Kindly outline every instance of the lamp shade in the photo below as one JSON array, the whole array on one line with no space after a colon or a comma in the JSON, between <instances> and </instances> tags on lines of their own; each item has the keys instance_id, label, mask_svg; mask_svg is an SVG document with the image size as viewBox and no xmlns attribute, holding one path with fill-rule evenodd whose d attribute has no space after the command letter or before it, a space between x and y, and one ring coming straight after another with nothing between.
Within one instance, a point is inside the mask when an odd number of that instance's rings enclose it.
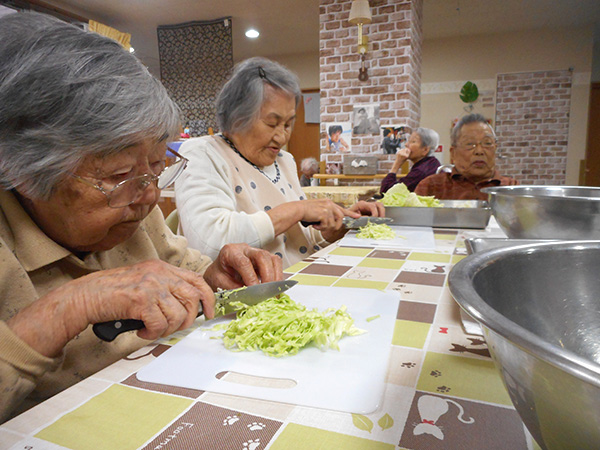
<instances>
[{"instance_id":1,"label":"lamp shade","mask_svg":"<svg viewBox=\"0 0 600 450\"><path fill-rule=\"evenodd\" d=\"M349 22L354 25L360 24L371 23L372 17L370 9L368 0L353 0L349 16Z\"/></svg>"}]
</instances>

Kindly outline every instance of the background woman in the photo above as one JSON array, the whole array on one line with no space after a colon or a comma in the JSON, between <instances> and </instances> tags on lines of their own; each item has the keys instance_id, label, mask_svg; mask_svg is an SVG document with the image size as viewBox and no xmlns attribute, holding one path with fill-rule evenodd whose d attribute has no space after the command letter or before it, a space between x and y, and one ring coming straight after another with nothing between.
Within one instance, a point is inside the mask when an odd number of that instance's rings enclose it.
<instances>
[{"instance_id":1,"label":"background woman","mask_svg":"<svg viewBox=\"0 0 600 450\"><path fill-rule=\"evenodd\" d=\"M417 128L411 135L405 147L399 150L391 170L382 181L380 192L384 193L397 183L404 183L412 193L421 180L430 175L435 174L440 162L433 155L439 143L439 137L438 133L431 129L425 128ZM412 161L412 166L408 174L402 178L397 178L397 173L406 160Z\"/></svg>"},{"instance_id":2,"label":"background woman","mask_svg":"<svg viewBox=\"0 0 600 450\"><path fill-rule=\"evenodd\" d=\"M345 232L342 223L343 216L359 217L361 213L375 216L384 214L383 204L360 202L346 210L329 200L306 200L299 183L296 166L292 155L282 149L289 141L301 95L296 76L279 64L263 58L251 58L236 66L232 78L226 83L217 99L217 121L222 134L191 139L182 144L180 152L190 160L189 168L175 184L176 200L182 229L191 246L211 256L226 242L246 242L252 246L266 249L282 258L284 267L294 264L320 248L342 237ZM299 221L319 223L313 227L303 227Z\"/></svg>"},{"instance_id":3,"label":"background woman","mask_svg":"<svg viewBox=\"0 0 600 450\"><path fill-rule=\"evenodd\" d=\"M299 181L301 186L304 187L311 186L311 183L313 180L313 175L319 173L319 163L316 159L311 157L312 158L306 158L301 161L300 170L302 174ZM316 178L314 181L317 181Z\"/></svg>"},{"instance_id":4,"label":"background woman","mask_svg":"<svg viewBox=\"0 0 600 450\"><path fill-rule=\"evenodd\" d=\"M185 160L180 158L173 166L165 167L167 138L176 136L179 126L178 110L162 86L136 58L114 41L41 14L15 12L0 19L0 207L0 421L33 406L156 339L192 325L201 300L207 318L214 315L214 290L282 278L280 259L244 244L225 246L214 261L187 247L186 240L171 234L157 205L161 188L168 186L185 169ZM125 333L109 344L96 338L90 324L128 318L143 320L145 328L135 333Z\"/></svg>"}]
</instances>

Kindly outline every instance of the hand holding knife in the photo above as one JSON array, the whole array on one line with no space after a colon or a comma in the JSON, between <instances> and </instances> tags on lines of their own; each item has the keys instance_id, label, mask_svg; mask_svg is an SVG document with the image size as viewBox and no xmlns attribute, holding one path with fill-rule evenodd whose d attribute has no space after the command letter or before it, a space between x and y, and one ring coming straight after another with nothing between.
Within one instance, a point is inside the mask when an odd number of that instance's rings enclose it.
<instances>
[{"instance_id":1,"label":"hand holding knife","mask_svg":"<svg viewBox=\"0 0 600 450\"><path fill-rule=\"evenodd\" d=\"M215 293L216 305L225 307L232 302L241 302L250 305L254 305L279 294L294 286L298 282L294 280L284 280L259 284L247 287L230 290L226 290ZM125 319L93 324L93 332L101 339L110 342L114 340L118 335L125 332L144 328L144 322L137 319ZM203 309L201 301L199 305L198 317L203 314Z\"/></svg>"}]
</instances>

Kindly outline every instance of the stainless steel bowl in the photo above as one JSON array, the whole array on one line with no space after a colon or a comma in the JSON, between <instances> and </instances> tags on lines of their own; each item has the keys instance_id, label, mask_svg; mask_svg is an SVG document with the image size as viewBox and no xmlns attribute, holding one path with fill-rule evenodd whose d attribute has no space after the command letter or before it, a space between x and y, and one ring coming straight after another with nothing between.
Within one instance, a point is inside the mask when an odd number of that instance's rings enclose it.
<instances>
[{"instance_id":1,"label":"stainless steel bowl","mask_svg":"<svg viewBox=\"0 0 600 450\"><path fill-rule=\"evenodd\" d=\"M528 429L543 449L600 449L600 275L600 241L562 241L492 249L469 256L454 266L449 275L449 285L452 295L462 308L482 325L490 351L514 405Z\"/></svg>"},{"instance_id":2,"label":"stainless steel bowl","mask_svg":"<svg viewBox=\"0 0 600 450\"><path fill-rule=\"evenodd\" d=\"M592 239L600 239L600 188L572 186L503 186L485 188L481 190L489 196L488 202L499 225L509 238L520 239L559 239L563 240Z\"/></svg>"}]
</instances>

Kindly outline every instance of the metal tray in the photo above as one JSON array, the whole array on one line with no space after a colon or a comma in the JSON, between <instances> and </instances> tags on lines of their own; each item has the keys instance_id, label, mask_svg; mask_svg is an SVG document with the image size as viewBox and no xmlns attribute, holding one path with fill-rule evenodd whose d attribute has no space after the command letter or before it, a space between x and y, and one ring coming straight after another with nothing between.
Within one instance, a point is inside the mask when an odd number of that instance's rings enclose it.
<instances>
[{"instance_id":1,"label":"metal tray","mask_svg":"<svg viewBox=\"0 0 600 450\"><path fill-rule=\"evenodd\" d=\"M385 207L385 216L394 219L393 225L416 226L423 226L445 228L459 228L472 229L470 228L482 229L487 227L491 214L491 210L486 201L470 200L441 200L443 207L434 208L424 207Z\"/></svg>"}]
</instances>

